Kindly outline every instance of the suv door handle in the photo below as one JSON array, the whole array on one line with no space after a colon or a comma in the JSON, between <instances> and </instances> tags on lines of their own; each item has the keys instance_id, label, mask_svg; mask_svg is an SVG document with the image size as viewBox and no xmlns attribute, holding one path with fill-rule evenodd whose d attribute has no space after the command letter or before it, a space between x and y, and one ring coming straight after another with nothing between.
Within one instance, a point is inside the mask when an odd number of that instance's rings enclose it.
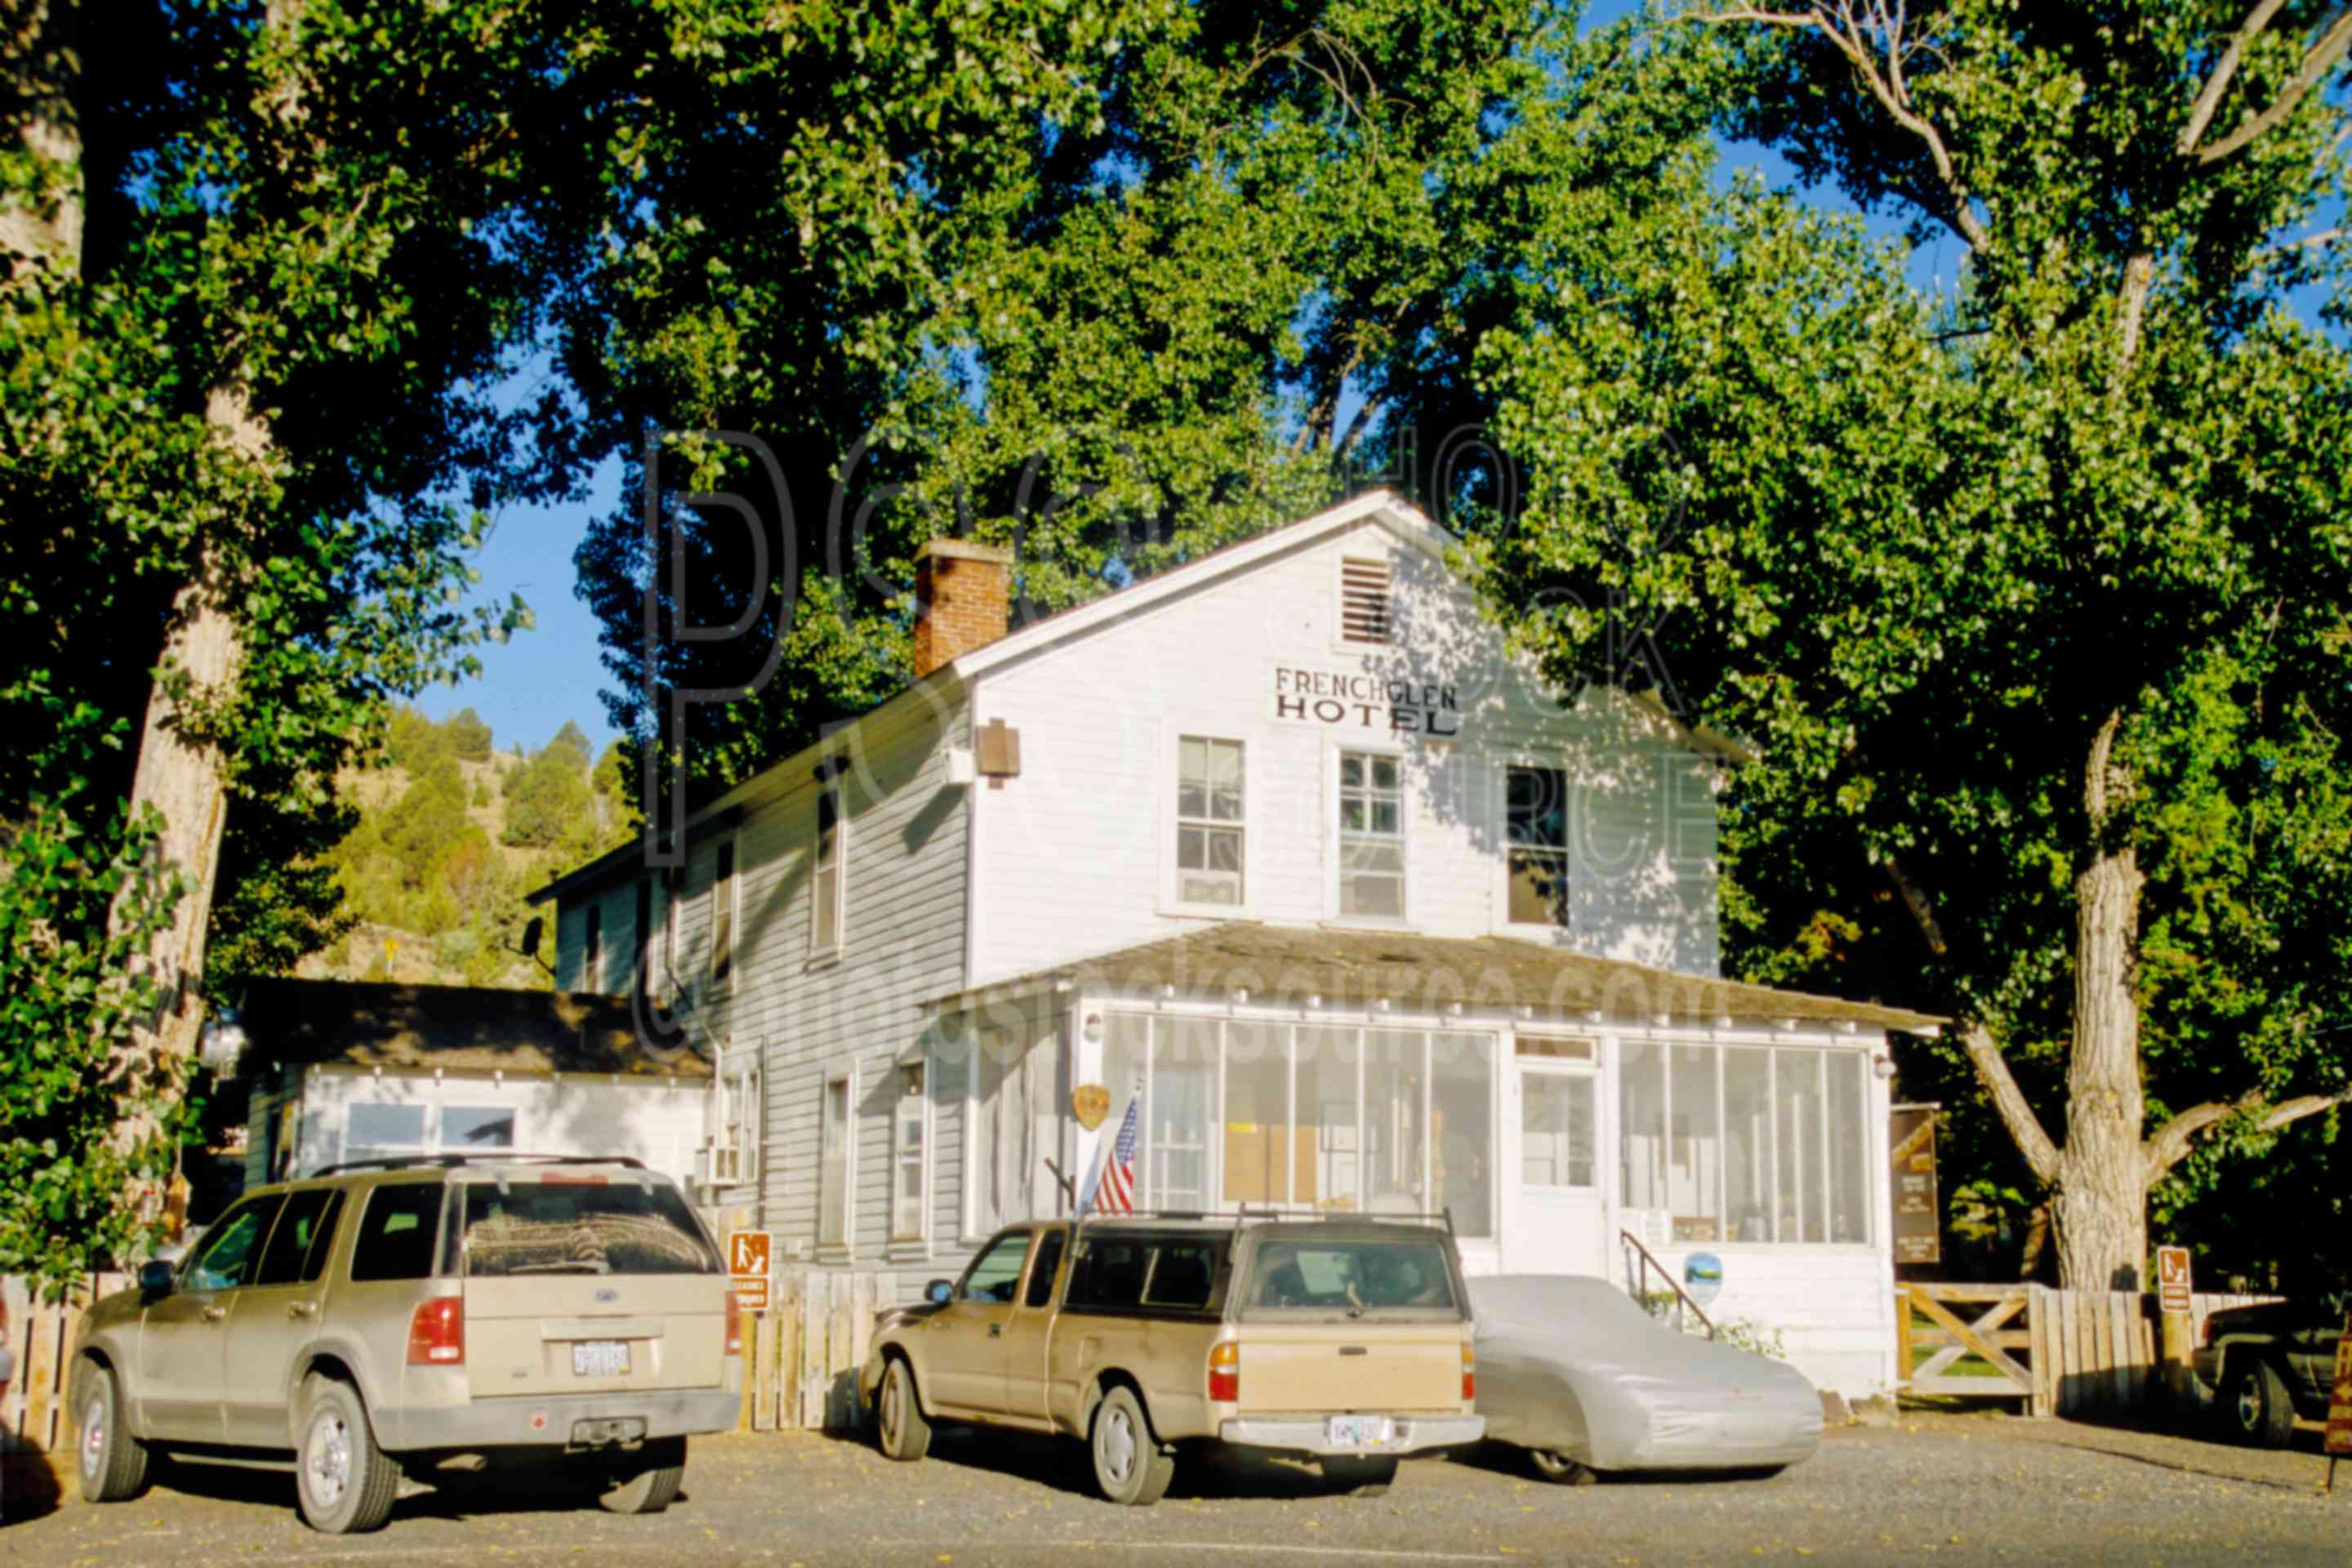
<instances>
[{"instance_id":1,"label":"suv door handle","mask_svg":"<svg viewBox=\"0 0 2352 1568\"><path fill-rule=\"evenodd\" d=\"M224 1306L214 1304L207 1304L202 1309L201 1315L205 1321L217 1321L223 1320L227 1314L227 1309Z\"/></svg>"},{"instance_id":2,"label":"suv door handle","mask_svg":"<svg viewBox=\"0 0 2352 1568\"><path fill-rule=\"evenodd\" d=\"M317 1302L299 1301L289 1305L287 1311L289 1319L315 1317L318 1310Z\"/></svg>"}]
</instances>

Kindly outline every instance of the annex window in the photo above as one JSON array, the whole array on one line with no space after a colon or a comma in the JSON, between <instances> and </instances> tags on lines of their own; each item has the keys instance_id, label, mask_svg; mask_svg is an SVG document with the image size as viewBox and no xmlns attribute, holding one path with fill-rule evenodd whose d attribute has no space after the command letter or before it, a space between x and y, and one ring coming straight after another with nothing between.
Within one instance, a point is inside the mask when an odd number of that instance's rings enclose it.
<instances>
[{"instance_id":1,"label":"annex window","mask_svg":"<svg viewBox=\"0 0 2352 1568\"><path fill-rule=\"evenodd\" d=\"M1238 741L1184 736L1178 742L1177 818L1177 899L1180 902L1237 906L1244 901L1244 745Z\"/></svg>"},{"instance_id":2,"label":"annex window","mask_svg":"<svg viewBox=\"0 0 2352 1568\"><path fill-rule=\"evenodd\" d=\"M893 1124L893 1183L891 1237L894 1241L920 1242L926 1235L929 1124L927 1062L920 1060L898 1063Z\"/></svg>"},{"instance_id":3,"label":"annex window","mask_svg":"<svg viewBox=\"0 0 2352 1568\"><path fill-rule=\"evenodd\" d=\"M604 945L603 913L601 903L592 902L585 910L581 989L590 993L602 993L604 989Z\"/></svg>"},{"instance_id":4,"label":"annex window","mask_svg":"<svg viewBox=\"0 0 2352 1568\"><path fill-rule=\"evenodd\" d=\"M1564 930L1568 925L1568 850L1565 769L1541 766L1511 766L1506 774L1506 810L1507 871L1507 920L1511 923Z\"/></svg>"},{"instance_id":5,"label":"annex window","mask_svg":"<svg viewBox=\"0 0 2352 1568\"><path fill-rule=\"evenodd\" d=\"M1347 558L1340 563L1340 641L1357 644L1387 644L1391 639L1391 585L1390 563L1385 560Z\"/></svg>"},{"instance_id":6,"label":"annex window","mask_svg":"<svg viewBox=\"0 0 2352 1568\"><path fill-rule=\"evenodd\" d=\"M853 1072L828 1077L824 1087L820 1151L818 1243L823 1247L846 1249L850 1244L855 1162L855 1076Z\"/></svg>"},{"instance_id":7,"label":"annex window","mask_svg":"<svg viewBox=\"0 0 2352 1568\"><path fill-rule=\"evenodd\" d=\"M730 987L733 970L737 909L736 844L731 837L719 842L714 852L713 879L710 890L712 941L711 952L711 977L715 986L723 991Z\"/></svg>"},{"instance_id":8,"label":"annex window","mask_svg":"<svg viewBox=\"0 0 2352 1568\"><path fill-rule=\"evenodd\" d=\"M1348 752L1340 753L1339 808L1340 868L1339 912L1343 918L1402 919L1404 913L1405 875L1401 760L1390 754Z\"/></svg>"},{"instance_id":9,"label":"annex window","mask_svg":"<svg viewBox=\"0 0 2352 1568\"><path fill-rule=\"evenodd\" d=\"M1624 1206L1654 1214L1671 1241L1869 1244L1871 1193L1864 1159L1867 1059L1862 1051L1759 1047L1666 1046L1633 1042L1622 1053L1620 1114Z\"/></svg>"},{"instance_id":10,"label":"annex window","mask_svg":"<svg viewBox=\"0 0 2352 1568\"><path fill-rule=\"evenodd\" d=\"M812 951L820 955L838 951L842 942L845 844L840 816L841 795L838 782L824 784L816 795L813 896Z\"/></svg>"},{"instance_id":11,"label":"annex window","mask_svg":"<svg viewBox=\"0 0 2352 1568\"><path fill-rule=\"evenodd\" d=\"M757 1182L761 1136L761 1077L758 1066L745 1063L724 1068L714 1084L715 1115L708 1174L713 1185L741 1185Z\"/></svg>"},{"instance_id":12,"label":"annex window","mask_svg":"<svg viewBox=\"0 0 2352 1568\"><path fill-rule=\"evenodd\" d=\"M440 1110L436 1152L459 1152L485 1150L512 1150L516 1145L517 1112L509 1108L448 1105Z\"/></svg>"},{"instance_id":13,"label":"annex window","mask_svg":"<svg viewBox=\"0 0 2352 1568\"><path fill-rule=\"evenodd\" d=\"M355 1103L347 1107L341 1160L347 1162L382 1159L427 1152L426 1106L420 1104Z\"/></svg>"}]
</instances>

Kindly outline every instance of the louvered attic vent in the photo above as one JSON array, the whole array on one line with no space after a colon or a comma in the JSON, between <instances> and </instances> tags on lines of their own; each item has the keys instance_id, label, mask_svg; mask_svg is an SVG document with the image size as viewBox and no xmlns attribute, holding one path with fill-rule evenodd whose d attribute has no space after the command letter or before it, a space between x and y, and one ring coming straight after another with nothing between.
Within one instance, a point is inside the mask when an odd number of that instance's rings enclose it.
<instances>
[{"instance_id":1,"label":"louvered attic vent","mask_svg":"<svg viewBox=\"0 0 2352 1568\"><path fill-rule=\"evenodd\" d=\"M1341 563L1340 605L1341 640L1350 643L1384 644L1391 640L1391 570L1386 560L1343 559Z\"/></svg>"}]
</instances>

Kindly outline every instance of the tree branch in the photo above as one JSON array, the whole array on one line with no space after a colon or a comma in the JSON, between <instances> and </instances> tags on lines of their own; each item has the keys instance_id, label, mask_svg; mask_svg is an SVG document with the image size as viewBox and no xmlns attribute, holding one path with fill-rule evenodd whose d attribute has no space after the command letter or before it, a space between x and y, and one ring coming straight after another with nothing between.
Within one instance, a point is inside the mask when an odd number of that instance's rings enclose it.
<instances>
[{"instance_id":1,"label":"tree branch","mask_svg":"<svg viewBox=\"0 0 2352 1568\"><path fill-rule=\"evenodd\" d=\"M2317 39L2307 51L2293 77L2268 108L2246 117L2228 137L2195 154L2200 163L2210 163L2242 150L2287 119L2352 45L2352 4L2339 5L2325 23Z\"/></svg>"},{"instance_id":2,"label":"tree branch","mask_svg":"<svg viewBox=\"0 0 2352 1568\"><path fill-rule=\"evenodd\" d=\"M2285 0L2260 0L2221 54L2193 104L2189 119L2178 142L2178 150L2183 157L2193 156L2242 61L2245 48L2265 30Z\"/></svg>"},{"instance_id":3,"label":"tree branch","mask_svg":"<svg viewBox=\"0 0 2352 1568\"><path fill-rule=\"evenodd\" d=\"M2143 1184L2151 1187L2190 1152L2196 1136L2233 1115L2263 1111L2267 1102L2257 1093L2233 1102L2205 1102L2179 1112L2146 1141L2143 1152ZM2352 1092L2334 1095L2306 1095L2276 1103L2261 1116L2256 1131L2265 1132L2280 1131L2294 1122L2352 1100Z\"/></svg>"}]
</instances>

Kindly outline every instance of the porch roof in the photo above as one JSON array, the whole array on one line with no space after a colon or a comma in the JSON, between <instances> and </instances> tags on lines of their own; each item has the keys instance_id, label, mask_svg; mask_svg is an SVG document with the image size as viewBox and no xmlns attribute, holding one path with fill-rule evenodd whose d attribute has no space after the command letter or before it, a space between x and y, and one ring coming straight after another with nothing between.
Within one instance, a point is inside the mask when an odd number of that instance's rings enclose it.
<instances>
[{"instance_id":1,"label":"porch roof","mask_svg":"<svg viewBox=\"0 0 2352 1568\"><path fill-rule=\"evenodd\" d=\"M1721 1020L1842 1024L1876 1030L1932 1034L1948 1020L1911 1010L1687 974L1504 936L1441 937L1398 931L1233 921L1054 966L932 999L939 1010L1060 983L1094 992L1227 995L1240 988L1257 1000L1303 1001L1315 996L1331 1007L1365 1007L1382 1000L1400 1012L1443 1014L1454 1004L1639 1020L1711 1024Z\"/></svg>"}]
</instances>

